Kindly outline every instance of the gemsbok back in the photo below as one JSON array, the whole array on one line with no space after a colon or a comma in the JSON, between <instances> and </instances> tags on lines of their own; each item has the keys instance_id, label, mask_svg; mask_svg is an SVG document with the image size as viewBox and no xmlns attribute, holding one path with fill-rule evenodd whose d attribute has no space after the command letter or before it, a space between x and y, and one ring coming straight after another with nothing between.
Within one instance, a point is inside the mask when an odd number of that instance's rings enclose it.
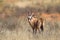
<instances>
[{"instance_id":1,"label":"gemsbok back","mask_svg":"<svg viewBox=\"0 0 60 40\"><path fill-rule=\"evenodd\" d=\"M28 21L33 31L33 33L37 34L35 33L39 32L40 34L40 31L43 31L43 19L41 18L38 19L36 16L34 16L33 12L30 16L28 12Z\"/></svg>"}]
</instances>

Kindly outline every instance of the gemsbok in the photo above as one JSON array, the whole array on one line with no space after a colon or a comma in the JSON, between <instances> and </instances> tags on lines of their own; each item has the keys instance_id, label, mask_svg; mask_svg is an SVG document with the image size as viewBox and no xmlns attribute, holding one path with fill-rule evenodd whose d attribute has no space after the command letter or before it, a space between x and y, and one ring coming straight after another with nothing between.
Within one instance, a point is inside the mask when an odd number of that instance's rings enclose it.
<instances>
[{"instance_id":1,"label":"gemsbok","mask_svg":"<svg viewBox=\"0 0 60 40\"><path fill-rule=\"evenodd\" d=\"M33 33L35 33L36 35L37 31L40 33L40 31L43 31L43 19L41 18L38 19L36 16L34 16L33 12L30 16L28 12L28 20L29 24L31 27L33 31Z\"/></svg>"}]
</instances>

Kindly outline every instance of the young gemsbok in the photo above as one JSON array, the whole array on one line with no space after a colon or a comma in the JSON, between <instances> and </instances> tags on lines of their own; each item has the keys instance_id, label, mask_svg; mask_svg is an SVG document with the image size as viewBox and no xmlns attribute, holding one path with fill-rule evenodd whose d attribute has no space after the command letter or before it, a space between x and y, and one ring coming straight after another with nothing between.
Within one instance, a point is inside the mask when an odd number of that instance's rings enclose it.
<instances>
[{"instance_id":1,"label":"young gemsbok","mask_svg":"<svg viewBox=\"0 0 60 40\"><path fill-rule=\"evenodd\" d=\"M41 18L38 19L36 16L35 17L33 12L30 16L28 12L28 21L33 31L33 33L35 33L36 35L37 31L39 31L37 32L43 31L43 19Z\"/></svg>"}]
</instances>

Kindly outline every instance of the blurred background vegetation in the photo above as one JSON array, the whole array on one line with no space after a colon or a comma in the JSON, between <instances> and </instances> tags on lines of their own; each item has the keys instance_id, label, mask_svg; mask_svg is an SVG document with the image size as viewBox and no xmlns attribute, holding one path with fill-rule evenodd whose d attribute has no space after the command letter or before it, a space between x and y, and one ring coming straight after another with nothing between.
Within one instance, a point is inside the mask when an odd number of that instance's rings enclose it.
<instances>
[{"instance_id":1,"label":"blurred background vegetation","mask_svg":"<svg viewBox=\"0 0 60 40\"><path fill-rule=\"evenodd\" d=\"M60 38L60 14L57 14L60 13L60 0L0 0L0 40L59 40ZM32 31L27 19L27 15L25 15L29 12L33 12L38 13L44 12L44 14L42 13L43 14L38 16L37 14L38 17L42 16L42 17L44 20L44 31L39 34L37 32L37 35L33 35L32 32ZM57 11L58 13L56 13ZM48 14L45 14L46 13ZM21 15L22 14L24 15Z\"/></svg>"},{"instance_id":2,"label":"blurred background vegetation","mask_svg":"<svg viewBox=\"0 0 60 40\"><path fill-rule=\"evenodd\" d=\"M36 10L36 8L42 10L46 12L50 12L52 11L56 12L54 11L60 12L60 0L0 0L0 10L4 9L3 8L3 7L11 5L9 6L16 6L24 8L29 7L35 8Z\"/></svg>"}]
</instances>

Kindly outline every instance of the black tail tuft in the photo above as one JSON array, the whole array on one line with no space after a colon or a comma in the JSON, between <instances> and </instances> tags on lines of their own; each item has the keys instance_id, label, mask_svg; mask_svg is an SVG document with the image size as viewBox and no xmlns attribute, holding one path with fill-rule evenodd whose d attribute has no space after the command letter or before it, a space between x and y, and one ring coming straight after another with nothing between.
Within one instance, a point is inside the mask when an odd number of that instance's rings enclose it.
<instances>
[{"instance_id":1,"label":"black tail tuft","mask_svg":"<svg viewBox=\"0 0 60 40\"><path fill-rule=\"evenodd\" d=\"M43 26L42 24L40 28L43 32L44 28L43 30Z\"/></svg>"}]
</instances>

